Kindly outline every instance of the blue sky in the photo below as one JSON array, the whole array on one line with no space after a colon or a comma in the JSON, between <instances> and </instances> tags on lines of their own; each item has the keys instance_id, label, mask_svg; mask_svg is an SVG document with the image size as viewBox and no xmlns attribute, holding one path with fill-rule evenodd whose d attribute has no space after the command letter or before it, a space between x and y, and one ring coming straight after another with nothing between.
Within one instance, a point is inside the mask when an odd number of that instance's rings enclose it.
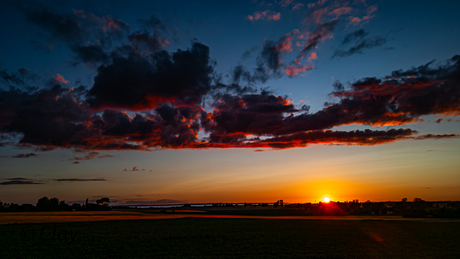
<instances>
[{"instance_id":1,"label":"blue sky","mask_svg":"<svg viewBox=\"0 0 460 259\"><path fill-rule=\"evenodd\" d=\"M460 9L460 3L453 1L305 1L175 1L163 2L141 1L135 3L124 1L20 1L16 3L1 3L1 10L0 87L0 199L4 202L33 203L44 195L72 201L81 201L106 196L120 204L179 202L269 202L283 199L288 202L312 202L327 194L334 200L390 200L419 197L430 200L460 200L459 176L459 89L458 74L460 30L456 10ZM83 56L92 47L100 49L99 59L94 52ZM164 60L160 56L168 54L164 66L171 70L159 70ZM386 101L368 101L373 96L382 96ZM411 76L389 76L397 70ZM369 78L380 80L375 89ZM235 77L238 67L243 71L239 79ZM341 90L332 86L338 82L344 86ZM291 68L301 69L294 74L287 72ZM309 105L309 111L300 110L303 105ZM425 70L419 67L431 62Z\"/></svg>"}]
</instances>

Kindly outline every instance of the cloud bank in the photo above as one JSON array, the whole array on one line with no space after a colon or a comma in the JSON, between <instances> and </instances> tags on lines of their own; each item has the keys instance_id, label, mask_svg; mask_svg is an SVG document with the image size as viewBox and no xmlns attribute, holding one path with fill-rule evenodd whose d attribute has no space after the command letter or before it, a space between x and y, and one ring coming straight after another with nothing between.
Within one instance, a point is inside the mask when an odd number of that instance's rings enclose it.
<instances>
[{"instance_id":1,"label":"cloud bank","mask_svg":"<svg viewBox=\"0 0 460 259\"><path fill-rule=\"evenodd\" d=\"M311 61L318 58L313 51L319 43L331 37L342 16L351 15L353 10L342 3L334 2L326 8L324 0L308 7L312 10L308 17L315 29L308 33L295 30L274 41L266 40L258 57L259 66L252 72L239 65L234 69L231 84L223 84L215 72L215 62L211 60L209 46L194 40L186 50L166 51L168 40L162 36L167 27L160 20L153 17L138 21L145 27L144 31L131 32L128 23L108 16L102 17L76 10L67 14L58 13L43 5L24 7L23 11L27 20L42 31L50 41L66 45L74 54L74 61L95 67L94 84L87 88L82 86L70 87L63 74L48 77L39 77L32 71L22 68L15 72L1 70L0 107L0 133L21 136L18 144L4 138L1 143L5 143L33 147L39 150L51 150L57 148L71 148L81 150L87 155L73 158L76 162L102 156L96 150L134 150L151 151L156 149L207 148L282 148L305 147L311 144L373 145L389 143L400 140L454 137L459 135L419 135L413 129L364 130L342 131L333 128L350 124L376 126L399 126L421 122L426 115L460 116L460 56L456 55L437 67L430 63L407 70L397 70L382 78L370 77L357 80L345 86L337 82L331 95L337 101L318 111L309 113L309 107L296 107L287 96L275 95L267 90L259 90L239 84L242 79L253 83L266 81L269 76L280 76L285 73L293 77L314 67L300 62L306 58ZM384 43L384 39L367 38L367 31L357 30L346 36L343 45L356 41L356 45L336 55L347 56ZM302 39L296 63L285 65L283 55L293 51L293 39ZM13 184L28 184L26 180L11 180ZM32 152L17 157L31 157ZM368 8L369 17L376 11ZM59 179L68 181L77 179Z\"/></svg>"}]
</instances>

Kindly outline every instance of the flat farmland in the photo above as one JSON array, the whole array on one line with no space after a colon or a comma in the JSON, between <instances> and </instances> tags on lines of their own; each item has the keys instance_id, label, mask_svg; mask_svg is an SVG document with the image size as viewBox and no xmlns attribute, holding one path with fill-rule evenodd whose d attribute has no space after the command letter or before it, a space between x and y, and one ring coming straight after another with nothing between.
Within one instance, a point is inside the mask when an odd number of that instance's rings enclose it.
<instances>
[{"instance_id":1,"label":"flat farmland","mask_svg":"<svg viewBox=\"0 0 460 259\"><path fill-rule=\"evenodd\" d=\"M389 220L381 219L373 220L367 217L360 217L338 219L325 217L304 219L269 217L243 217L227 216L221 217L192 214L163 214L113 211L109 212L74 213L69 216L62 213L32 214L31 218L48 217L47 221L40 223L0 224L0 241L2 245L0 252L0 258L174 258L403 258L460 258L460 223L455 220L438 221L420 220ZM66 216L80 218L72 221L64 220ZM7 217L1 214L0 221ZM91 218L99 220L91 222Z\"/></svg>"}]
</instances>

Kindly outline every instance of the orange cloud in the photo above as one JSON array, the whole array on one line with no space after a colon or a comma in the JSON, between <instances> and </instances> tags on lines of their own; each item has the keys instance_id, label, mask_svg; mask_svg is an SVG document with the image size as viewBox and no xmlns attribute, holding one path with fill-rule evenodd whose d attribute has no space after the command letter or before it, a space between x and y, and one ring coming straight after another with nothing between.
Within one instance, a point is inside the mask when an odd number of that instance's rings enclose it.
<instances>
[{"instance_id":1,"label":"orange cloud","mask_svg":"<svg viewBox=\"0 0 460 259\"><path fill-rule=\"evenodd\" d=\"M312 52L309 58L307 59L308 61L315 60L317 59L317 55L316 52Z\"/></svg>"},{"instance_id":2,"label":"orange cloud","mask_svg":"<svg viewBox=\"0 0 460 259\"><path fill-rule=\"evenodd\" d=\"M55 80L62 83L67 84L69 81L64 78L61 74L57 74L55 78L53 79Z\"/></svg>"}]
</instances>

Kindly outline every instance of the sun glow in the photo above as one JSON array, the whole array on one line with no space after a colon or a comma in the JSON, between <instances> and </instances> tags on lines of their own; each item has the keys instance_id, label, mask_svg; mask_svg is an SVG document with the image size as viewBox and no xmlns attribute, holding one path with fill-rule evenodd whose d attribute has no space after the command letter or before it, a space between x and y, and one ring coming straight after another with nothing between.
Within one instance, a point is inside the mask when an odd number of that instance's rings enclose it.
<instances>
[{"instance_id":1,"label":"sun glow","mask_svg":"<svg viewBox=\"0 0 460 259\"><path fill-rule=\"evenodd\" d=\"M329 203L330 202L330 198L328 197L324 197L323 200L325 203Z\"/></svg>"}]
</instances>

